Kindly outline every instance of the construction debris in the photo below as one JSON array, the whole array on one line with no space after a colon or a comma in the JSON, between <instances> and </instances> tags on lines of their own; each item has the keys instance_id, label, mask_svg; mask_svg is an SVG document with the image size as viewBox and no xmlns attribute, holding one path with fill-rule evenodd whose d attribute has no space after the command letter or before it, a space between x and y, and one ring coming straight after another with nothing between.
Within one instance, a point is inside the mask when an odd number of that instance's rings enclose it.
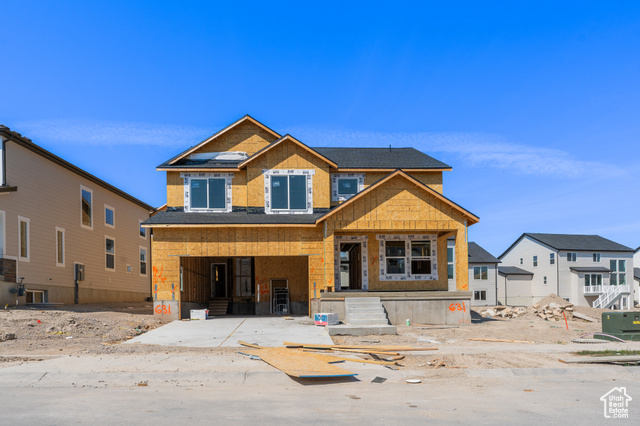
<instances>
[{"instance_id":1,"label":"construction debris","mask_svg":"<svg viewBox=\"0 0 640 426\"><path fill-rule=\"evenodd\" d=\"M474 341L494 342L498 342L519 343L534 343L536 342L530 341L516 340L498 339L478 338L470 338L468 339Z\"/></svg>"},{"instance_id":2,"label":"construction debris","mask_svg":"<svg viewBox=\"0 0 640 426\"><path fill-rule=\"evenodd\" d=\"M0 342L3 341L14 340L16 339L16 335L13 333L6 333L0 337Z\"/></svg>"},{"instance_id":3,"label":"construction debris","mask_svg":"<svg viewBox=\"0 0 640 426\"><path fill-rule=\"evenodd\" d=\"M283 342L284 345L289 348L297 348L312 349L329 350L358 349L368 351L384 352L388 353L390 352L413 351L425 351L438 350L438 348L433 348L417 347L398 345L390 345L386 346L382 345L323 345L289 342Z\"/></svg>"},{"instance_id":4,"label":"construction debris","mask_svg":"<svg viewBox=\"0 0 640 426\"><path fill-rule=\"evenodd\" d=\"M627 364L636 363L634 364L640 363L640 356L636 355L631 355L629 356L603 356L585 357L566 359L559 359L560 362L565 363L588 363L586 364L595 363L620 363Z\"/></svg>"},{"instance_id":5,"label":"construction debris","mask_svg":"<svg viewBox=\"0 0 640 426\"><path fill-rule=\"evenodd\" d=\"M574 317L591 322L599 322L599 320L593 318L583 314L577 313L579 312L574 312L573 315Z\"/></svg>"}]
</instances>

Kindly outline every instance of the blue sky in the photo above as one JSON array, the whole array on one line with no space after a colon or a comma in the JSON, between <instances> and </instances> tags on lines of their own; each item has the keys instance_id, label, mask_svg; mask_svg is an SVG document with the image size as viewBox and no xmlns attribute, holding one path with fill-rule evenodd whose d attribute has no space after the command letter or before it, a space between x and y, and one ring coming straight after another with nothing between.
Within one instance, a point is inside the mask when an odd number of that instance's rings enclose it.
<instances>
[{"instance_id":1,"label":"blue sky","mask_svg":"<svg viewBox=\"0 0 640 426\"><path fill-rule=\"evenodd\" d=\"M481 222L470 228L470 238L498 256L523 232L596 233L634 248L640 246L640 2L319 2L130 2L25 1L0 3L1 92L0 121L60 156L155 206L166 202L164 176L155 166L248 113L281 133L289 132L311 146L413 146L453 166L445 175L445 195L481 217Z\"/></svg>"}]
</instances>

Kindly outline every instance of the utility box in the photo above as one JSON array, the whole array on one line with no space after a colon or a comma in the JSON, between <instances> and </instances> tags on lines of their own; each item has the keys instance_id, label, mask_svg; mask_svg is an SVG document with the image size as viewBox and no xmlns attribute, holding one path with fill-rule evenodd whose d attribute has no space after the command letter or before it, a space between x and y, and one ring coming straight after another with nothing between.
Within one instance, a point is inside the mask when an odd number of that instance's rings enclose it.
<instances>
[{"instance_id":1,"label":"utility box","mask_svg":"<svg viewBox=\"0 0 640 426\"><path fill-rule=\"evenodd\" d=\"M640 312L626 311L617 311L613 312L606 312L602 313L602 333L616 337L623 340L627 340L640 341ZM614 340L603 336L595 335L594 337L604 340Z\"/></svg>"},{"instance_id":2,"label":"utility box","mask_svg":"<svg viewBox=\"0 0 640 426\"><path fill-rule=\"evenodd\" d=\"M78 281L84 281L85 279L85 269L84 264L75 264L75 280Z\"/></svg>"},{"instance_id":3,"label":"utility box","mask_svg":"<svg viewBox=\"0 0 640 426\"><path fill-rule=\"evenodd\" d=\"M314 319L315 325L338 325L339 323L338 313L317 313L315 314L314 315Z\"/></svg>"}]
</instances>

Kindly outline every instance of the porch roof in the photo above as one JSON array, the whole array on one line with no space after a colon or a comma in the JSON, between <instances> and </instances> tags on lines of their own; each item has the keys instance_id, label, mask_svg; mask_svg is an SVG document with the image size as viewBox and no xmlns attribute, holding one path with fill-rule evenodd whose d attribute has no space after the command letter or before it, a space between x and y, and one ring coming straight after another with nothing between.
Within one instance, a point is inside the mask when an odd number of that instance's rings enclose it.
<instances>
[{"instance_id":1,"label":"porch roof","mask_svg":"<svg viewBox=\"0 0 640 426\"><path fill-rule=\"evenodd\" d=\"M499 275L505 276L514 275L520 275L531 276L535 275L533 273L517 267L507 266L499 266L498 269Z\"/></svg>"},{"instance_id":2,"label":"porch roof","mask_svg":"<svg viewBox=\"0 0 640 426\"><path fill-rule=\"evenodd\" d=\"M179 211L160 211L142 223L146 227L163 226L194 226L217 225L304 225L316 226L316 220L320 217L324 215L326 211L310 214L277 214L251 213L244 211L225 213L189 212Z\"/></svg>"},{"instance_id":3,"label":"porch roof","mask_svg":"<svg viewBox=\"0 0 640 426\"><path fill-rule=\"evenodd\" d=\"M602 273L608 273L612 272L611 269L604 267L571 267L570 270L574 272L583 272Z\"/></svg>"}]
</instances>

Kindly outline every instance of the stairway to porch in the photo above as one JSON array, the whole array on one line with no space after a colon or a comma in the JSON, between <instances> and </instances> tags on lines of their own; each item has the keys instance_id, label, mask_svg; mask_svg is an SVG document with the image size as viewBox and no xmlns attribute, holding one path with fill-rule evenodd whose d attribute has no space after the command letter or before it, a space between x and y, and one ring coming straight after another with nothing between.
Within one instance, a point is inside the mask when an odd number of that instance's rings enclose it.
<instances>
[{"instance_id":1,"label":"stairway to porch","mask_svg":"<svg viewBox=\"0 0 640 426\"><path fill-rule=\"evenodd\" d=\"M209 316L222 316L227 315L228 310L229 300L227 299L214 299L209 301Z\"/></svg>"},{"instance_id":2,"label":"stairway to porch","mask_svg":"<svg viewBox=\"0 0 640 426\"><path fill-rule=\"evenodd\" d=\"M390 325L386 313L379 297L345 297L345 307L346 323L350 325L365 325L369 326Z\"/></svg>"},{"instance_id":3,"label":"stairway to porch","mask_svg":"<svg viewBox=\"0 0 640 426\"><path fill-rule=\"evenodd\" d=\"M604 286L602 294L594 301L593 306L595 308L603 308L608 309L612 307L616 302L620 301L623 295L628 295L630 291L629 285L612 285L610 286Z\"/></svg>"}]
</instances>

